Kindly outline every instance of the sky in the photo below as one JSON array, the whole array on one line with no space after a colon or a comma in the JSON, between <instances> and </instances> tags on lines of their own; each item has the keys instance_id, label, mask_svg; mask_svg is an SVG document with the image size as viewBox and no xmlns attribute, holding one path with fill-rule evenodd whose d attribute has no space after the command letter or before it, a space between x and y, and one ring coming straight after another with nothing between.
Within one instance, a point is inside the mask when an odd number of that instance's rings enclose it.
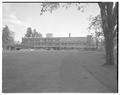
<instances>
[{"instance_id":1,"label":"sky","mask_svg":"<svg viewBox=\"0 0 120 95\"><path fill-rule=\"evenodd\" d=\"M53 12L52 14L48 12L43 15L40 16L40 12L41 8L40 3L2 3L2 26L8 25L9 29L14 32L14 36L16 41L21 41L24 36L26 32L28 27L31 27L33 31L34 28L35 30L36 28L37 32L41 33L44 38L46 35L46 33L52 33L54 37L68 37L70 32L72 37L82 37L87 35L88 33L88 32L87 28L89 27L89 23L90 23L89 19L91 16L93 17L101 13L100 12L98 5L95 3L83 4L81 5L85 5L84 10L84 12L79 11L75 6L71 7L68 9L60 8L54 11Z\"/></svg>"}]
</instances>

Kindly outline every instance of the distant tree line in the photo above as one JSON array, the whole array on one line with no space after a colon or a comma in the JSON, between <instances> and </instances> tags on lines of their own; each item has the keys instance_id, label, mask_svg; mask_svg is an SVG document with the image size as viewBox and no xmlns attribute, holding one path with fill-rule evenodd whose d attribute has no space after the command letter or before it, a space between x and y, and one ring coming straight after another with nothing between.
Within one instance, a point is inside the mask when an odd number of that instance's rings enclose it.
<instances>
[{"instance_id":1,"label":"distant tree line","mask_svg":"<svg viewBox=\"0 0 120 95\"><path fill-rule=\"evenodd\" d=\"M10 30L8 26L6 24L3 28L2 33L2 48L5 49L11 49L13 47L14 49L15 44L19 44L14 40L14 32ZM26 32L25 37L36 37L34 38L38 37L42 37L42 34L37 32L36 29L32 29L34 30L32 31L31 27L28 27Z\"/></svg>"},{"instance_id":2,"label":"distant tree line","mask_svg":"<svg viewBox=\"0 0 120 95\"><path fill-rule=\"evenodd\" d=\"M37 32L36 29L32 29L34 30L32 31L31 27L28 27L26 32L25 37L42 37L42 34Z\"/></svg>"}]
</instances>

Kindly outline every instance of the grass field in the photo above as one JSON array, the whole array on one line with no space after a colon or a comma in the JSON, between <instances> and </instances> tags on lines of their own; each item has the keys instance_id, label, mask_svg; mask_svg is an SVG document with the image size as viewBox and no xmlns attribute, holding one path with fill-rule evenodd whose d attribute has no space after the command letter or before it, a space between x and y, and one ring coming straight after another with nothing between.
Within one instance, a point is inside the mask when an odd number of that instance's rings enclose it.
<instances>
[{"instance_id":1,"label":"grass field","mask_svg":"<svg viewBox=\"0 0 120 95\"><path fill-rule=\"evenodd\" d=\"M2 62L2 92L5 93L11 93L30 92L36 92L34 93L41 92L98 92L96 93L103 92L101 93L108 92L117 92L117 82L116 78L117 74L117 67L115 66L102 66L102 65L105 61L103 52L89 51L44 51L36 50L32 51L26 50L23 50L19 51L3 51Z\"/></svg>"}]
</instances>

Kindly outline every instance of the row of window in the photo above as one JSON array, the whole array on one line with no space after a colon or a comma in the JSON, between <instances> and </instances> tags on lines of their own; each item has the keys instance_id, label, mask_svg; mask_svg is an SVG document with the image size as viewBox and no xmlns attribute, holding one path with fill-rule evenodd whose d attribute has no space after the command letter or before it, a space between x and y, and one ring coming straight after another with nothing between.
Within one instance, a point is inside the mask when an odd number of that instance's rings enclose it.
<instances>
[{"instance_id":1,"label":"row of window","mask_svg":"<svg viewBox=\"0 0 120 95\"><path fill-rule=\"evenodd\" d=\"M77 45L75 46L80 45L86 45L86 43L42 43L40 42L36 43L38 42L34 43L30 42L31 43L27 42L29 43L24 43L24 44L37 45L67 45L65 46L70 45Z\"/></svg>"},{"instance_id":2,"label":"row of window","mask_svg":"<svg viewBox=\"0 0 120 95\"><path fill-rule=\"evenodd\" d=\"M60 40L58 39L23 39L23 41L29 41L42 42L58 42Z\"/></svg>"},{"instance_id":3,"label":"row of window","mask_svg":"<svg viewBox=\"0 0 120 95\"><path fill-rule=\"evenodd\" d=\"M62 42L69 43L69 42L76 43L84 43L84 41L76 41L70 40L72 41L65 41L67 40L63 41L60 41L60 39L56 39L54 38L50 39L46 38L48 39L24 39L21 41L26 42L37 42L37 43L41 42L45 43L43 42L53 42L51 43L57 42L64 43Z\"/></svg>"}]
</instances>

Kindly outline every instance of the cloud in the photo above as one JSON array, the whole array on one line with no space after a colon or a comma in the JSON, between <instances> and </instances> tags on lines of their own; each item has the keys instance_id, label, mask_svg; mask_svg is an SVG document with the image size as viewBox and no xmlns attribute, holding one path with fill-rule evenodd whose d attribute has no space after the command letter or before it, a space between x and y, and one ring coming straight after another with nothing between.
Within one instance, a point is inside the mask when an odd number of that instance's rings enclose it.
<instances>
[{"instance_id":1,"label":"cloud","mask_svg":"<svg viewBox=\"0 0 120 95\"><path fill-rule=\"evenodd\" d=\"M11 12L13 13L11 13L5 17L5 15L2 20L2 25L5 26L3 25L15 26L13 27L18 26L28 27L33 26L29 23L27 23L25 22L20 20L15 14L16 13Z\"/></svg>"},{"instance_id":2,"label":"cloud","mask_svg":"<svg viewBox=\"0 0 120 95\"><path fill-rule=\"evenodd\" d=\"M25 27L28 27L33 26L29 23L27 23L22 21L18 19L16 15L12 13L12 14L9 15L9 22L16 25L21 25Z\"/></svg>"},{"instance_id":3,"label":"cloud","mask_svg":"<svg viewBox=\"0 0 120 95\"><path fill-rule=\"evenodd\" d=\"M9 15L9 21L13 24L22 25L22 22L18 19L16 15L12 13L12 14Z\"/></svg>"}]
</instances>

